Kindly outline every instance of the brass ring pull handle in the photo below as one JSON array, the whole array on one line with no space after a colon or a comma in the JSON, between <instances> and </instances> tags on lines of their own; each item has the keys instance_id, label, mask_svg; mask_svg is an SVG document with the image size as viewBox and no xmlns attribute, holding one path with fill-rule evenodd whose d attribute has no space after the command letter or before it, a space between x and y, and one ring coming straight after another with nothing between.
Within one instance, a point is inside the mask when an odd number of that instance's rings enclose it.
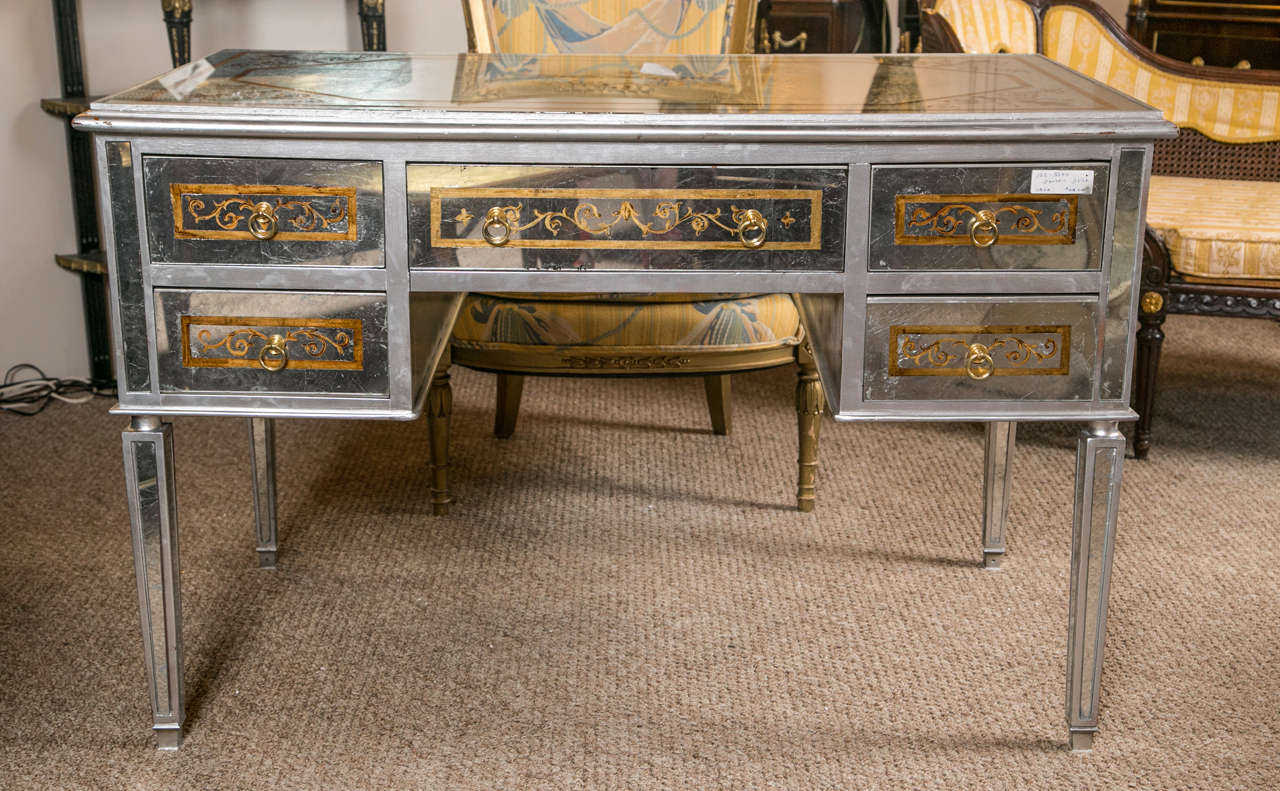
<instances>
[{"instance_id":1,"label":"brass ring pull handle","mask_svg":"<svg viewBox=\"0 0 1280 791\"><path fill-rule=\"evenodd\" d=\"M965 373L974 380L982 380L988 378L994 372L994 362L987 347L979 343L974 343L969 346L965 359Z\"/></svg>"},{"instance_id":2,"label":"brass ring pull handle","mask_svg":"<svg viewBox=\"0 0 1280 791\"><path fill-rule=\"evenodd\" d=\"M274 237L277 231L277 220L273 206L268 202L264 201L256 204L248 220L249 233L256 239L261 240L268 240Z\"/></svg>"},{"instance_id":3,"label":"brass ring pull handle","mask_svg":"<svg viewBox=\"0 0 1280 791\"><path fill-rule=\"evenodd\" d=\"M980 248L989 247L997 243L999 236L999 229L997 219L993 212L984 209L979 211L969 224L969 236L973 245ZM982 238L978 237L980 232L985 234Z\"/></svg>"},{"instance_id":4,"label":"brass ring pull handle","mask_svg":"<svg viewBox=\"0 0 1280 791\"><path fill-rule=\"evenodd\" d=\"M798 46L799 52L805 52L807 41L807 32L800 32L796 36L789 40L784 40L780 32L775 30L772 35L772 40L773 48L776 50Z\"/></svg>"},{"instance_id":5,"label":"brass ring pull handle","mask_svg":"<svg viewBox=\"0 0 1280 791\"><path fill-rule=\"evenodd\" d=\"M749 249L757 249L763 246L766 240L767 221L757 209L747 209L740 214L737 233L742 244Z\"/></svg>"},{"instance_id":6,"label":"brass ring pull handle","mask_svg":"<svg viewBox=\"0 0 1280 791\"><path fill-rule=\"evenodd\" d=\"M263 347L258 356L259 365L267 371L276 372L286 368L288 361L288 355L284 336L276 334L271 336L267 345Z\"/></svg>"},{"instance_id":7,"label":"brass ring pull handle","mask_svg":"<svg viewBox=\"0 0 1280 791\"><path fill-rule=\"evenodd\" d=\"M510 222L501 208L493 207L486 213L481 231L484 241L493 246L498 247L505 245L510 239L512 231Z\"/></svg>"}]
</instances>

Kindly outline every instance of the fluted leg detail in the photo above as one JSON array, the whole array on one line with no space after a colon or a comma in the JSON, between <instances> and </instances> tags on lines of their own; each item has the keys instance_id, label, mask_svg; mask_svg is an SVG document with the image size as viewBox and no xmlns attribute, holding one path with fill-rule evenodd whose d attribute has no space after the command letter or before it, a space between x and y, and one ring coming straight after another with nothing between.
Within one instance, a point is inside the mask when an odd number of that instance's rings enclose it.
<instances>
[{"instance_id":1,"label":"fluted leg detail","mask_svg":"<svg viewBox=\"0 0 1280 791\"><path fill-rule=\"evenodd\" d=\"M803 349L798 358L799 370L796 388L796 405L799 443L798 468L797 509L803 512L812 512L816 503L816 478L818 463L818 446L822 414L825 402L818 372L811 355Z\"/></svg>"},{"instance_id":2,"label":"fluted leg detail","mask_svg":"<svg viewBox=\"0 0 1280 791\"><path fill-rule=\"evenodd\" d=\"M1092 424L1080 432L1078 442L1069 599L1066 713L1072 750L1089 750L1098 727L1099 694L1112 560L1125 442L1115 423L1102 422Z\"/></svg>"},{"instance_id":3,"label":"fluted leg detail","mask_svg":"<svg viewBox=\"0 0 1280 791\"><path fill-rule=\"evenodd\" d=\"M449 361L445 358L439 364L429 389L426 407L428 415L432 472L431 499L433 515L447 515L452 501L449 491L448 478L450 426L453 399L449 373Z\"/></svg>"},{"instance_id":4,"label":"fluted leg detail","mask_svg":"<svg viewBox=\"0 0 1280 791\"><path fill-rule=\"evenodd\" d=\"M127 492L144 653L153 717L153 727L160 749L178 749L182 738L182 724L185 717L181 628L180 571L176 498L174 484L172 426L153 416L135 416L122 435Z\"/></svg>"}]
</instances>

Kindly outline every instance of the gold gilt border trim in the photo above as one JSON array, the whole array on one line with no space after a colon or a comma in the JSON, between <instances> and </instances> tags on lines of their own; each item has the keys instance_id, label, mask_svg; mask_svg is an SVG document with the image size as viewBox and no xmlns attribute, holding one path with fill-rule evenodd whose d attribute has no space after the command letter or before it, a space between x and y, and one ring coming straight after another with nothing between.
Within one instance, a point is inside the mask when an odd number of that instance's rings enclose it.
<instances>
[{"instance_id":1,"label":"gold gilt border trim","mask_svg":"<svg viewBox=\"0 0 1280 791\"><path fill-rule=\"evenodd\" d=\"M723 201L776 200L808 200L810 207L810 238L805 241L776 242L767 240L760 250L821 250L822 190L783 189L746 190L612 189L567 189L545 188L518 189L458 188L436 188L431 191L430 245L434 248L491 248L490 244L482 239L448 239L440 237L441 201L446 198L489 198L503 200L529 198L598 199L663 199L673 201L691 199L714 199ZM568 240L564 239L535 240L512 239L501 246L508 248L626 249L707 250L745 250L741 241L652 241L609 239Z\"/></svg>"},{"instance_id":2,"label":"gold gilt border trim","mask_svg":"<svg viewBox=\"0 0 1280 791\"><path fill-rule=\"evenodd\" d=\"M272 241L353 241L357 239L357 189L353 187L322 187L278 185L188 184L172 183L170 187L173 218L173 230L175 238L214 240L224 239L258 241L247 229L248 217L245 218L246 230L186 229L181 196L216 194L239 196L281 195L304 197L347 197L346 209L347 227L346 232L306 231L291 231L280 229L272 236Z\"/></svg>"},{"instance_id":3,"label":"gold gilt border trim","mask_svg":"<svg viewBox=\"0 0 1280 791\"><path fill-rule=\"evenodd\" d=\"M1066 227L1060 235L1044 236L1001 234L997 245L1074 245L1079 196L1071 194L899 194L895 196L895 219L894 240L897 245L935 245L970 246L972 242L967 231L958 235L932 236L907 235L905 228L905 207L906 203L954 203L976 217L979 210L986 207L973 207L966 204L1029 202L1045 202L1066 201L1069 213ZM995 209L1020 209L1027 211L1027 206L1002 206ZM1039 220L1033 216L1034 223L1040 228Z\"/></svg>"},{"instance_id":4,"label":"gold gilt border trim","mask_svg":"<svg viewBox=\"0 0 1280 791\"><path fill-rule=\"evenodd\" d=\"M182 362L184 367L199 368L259 368L258 357L247 354L242 358L198 358L191 355L190 325L237 326L248 328L257 327L282 327L343 329L350 332L353 346L351 360L327 360L289 359L287 367L292 370L363 370L363 345L362 320L354 318L291 318L181 315Z\"/></svg>"},{"instance_id":5,"label":"gold gilt border trim","mask_svg":"<svg viewBox=\"0 0 1280 791\"><path fill-rule=\"evenodd\" d=\"M1056 335L1061 339L1060 364L1054 368L1004 368L993 366L991 376L1068 375L1070 365L1071 325L892 325L890 329L888 367L889 376L967 376L964 366L953 368L903 368L898 365L899 338L904 335L956 335L965 336L988 335L1010 335L1015 336L1020 333L1038 333ZM966 347L974 342L971 338L939 338L938 342L947 340Z\"/></svg>"}]
</instances>

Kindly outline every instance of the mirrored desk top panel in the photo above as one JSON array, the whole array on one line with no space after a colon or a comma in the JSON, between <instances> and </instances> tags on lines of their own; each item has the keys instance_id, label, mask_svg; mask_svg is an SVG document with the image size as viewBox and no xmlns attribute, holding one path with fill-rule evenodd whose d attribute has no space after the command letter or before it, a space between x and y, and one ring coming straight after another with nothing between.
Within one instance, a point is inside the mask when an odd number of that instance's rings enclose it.
<instances>
[{"instance_id":1,"label":"mirrored desk top panel","mask_svg":"<svg viewBox=\"0 0 1280 791\"><path fill-rule=\"evenodd\" d=\"M470 55L225 50L101 101L96 106L148 104L192 109L250 105L267 108L417 109L443 111L514 111L648 113L660 102L663 112L848 115L867 113L1078 112L1146 109L1144 105L1084 79L1046 59L1031 55L969 56L962 55L844 56L692 56Z\"/></svg>"},{"instance_id":2,"label":"mirrored desk top panel","mask_svg":"<svg viewBox=\"0 0 1280 791\"><path fill-rule=\"evenodd\" d=\"M1067 127L1117 121L1150 123L1159 117L1150 108L1038 55L913 55L711 56L459 55L225 50L98 102L78 123L84 128L101 129L100 119L113 119L127 128L141 118L204 120L346 123L451 124L467 118L471 124L550 123L579 128L604 123L635 125L659 120L687 126L714 114L714 129L830 123L846 127L915 124L983 117Z\"/></svg>"}]
</instances>

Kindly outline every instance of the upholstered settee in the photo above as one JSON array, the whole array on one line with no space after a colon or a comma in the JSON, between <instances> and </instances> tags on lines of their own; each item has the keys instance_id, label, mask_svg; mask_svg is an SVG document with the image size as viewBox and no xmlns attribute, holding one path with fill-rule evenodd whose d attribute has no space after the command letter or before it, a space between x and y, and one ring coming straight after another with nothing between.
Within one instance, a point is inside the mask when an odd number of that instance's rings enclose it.
<instances>
[{"instance_id":1,"label":"upholstered settee","mask_svg":"<svg viewBox=\"0 0 1280 791\"><path fill-rule=\"evenodd\" d=\"M1180 129L1176 139L1157 141L1154 151L1142 269L1138 340L1133 403L1140 416L1135 434L1135 456L1145 458L1151 444L1153 407L1165 316L1170 313L1271 318L1280 318L1280 72L1194 66L1154 54L1135 42L1105 10L1089 0L926 0L922 5L922 39L925 51L978 52L1038 52L1160 109Z\"/></svg>"}]
</instances>

